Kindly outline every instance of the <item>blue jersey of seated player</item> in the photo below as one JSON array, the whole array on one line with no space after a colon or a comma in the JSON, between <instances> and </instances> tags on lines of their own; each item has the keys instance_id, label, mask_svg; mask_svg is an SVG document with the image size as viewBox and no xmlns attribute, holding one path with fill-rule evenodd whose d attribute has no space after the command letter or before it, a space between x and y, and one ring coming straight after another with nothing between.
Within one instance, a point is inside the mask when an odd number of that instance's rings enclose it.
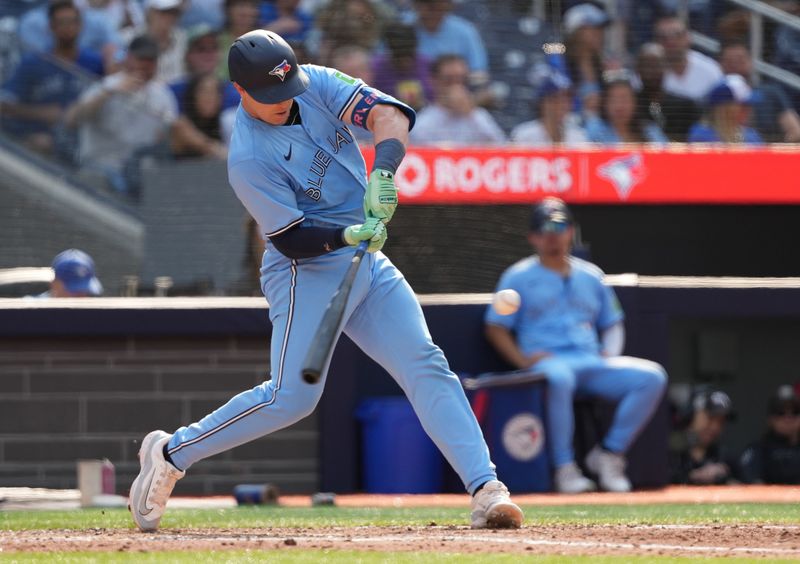
<instances>
[{"instance_id":1,"label":"blue jersey of seated player","mask_svg":"<svg viewBox=\"0 0 800 564\"><path fill-rule=\"evenodd\" d=\"M254 118L239 105L229 151L228 164L229 180L239 198L257 222L266 237L277 235L299 224L332 227L343 227L364 222L363 201L367 178L364 161L353 134L342 119L347 108L365 87L364 83L332 69L313 65L301 65L310 80L308 88L294 99L298 103L301 123L297 125L271 125ZM268 245L263 267L288 260ZM413 110L390 96L382 94L381 102L399 106L413 116ZM363 116L355 115L352 122L365 127ZM333 252L346 252L346 247Z\"/></svg>"},{"instance_id":2,"label":"blue jersey of seated player","mask_svg":"<svg viewBox=\"0 0 800 564\"><path fill-rule=\"evenodd\" d=\"M521 306L515 314L502 315L487 307L486 322L504 327L515 332L518 345L525 355L543 351L554 352L582 351L596 354L600 351L598 333L621 321L624 316L613 289L603 283L603 272L593 264L575 257L570 257L570 275L565 276L543 266L537 257L529 257L514 264L505 271L498 282L497 291L508 288L516 290L521 296Z\"/></svg>"}]
</instances>

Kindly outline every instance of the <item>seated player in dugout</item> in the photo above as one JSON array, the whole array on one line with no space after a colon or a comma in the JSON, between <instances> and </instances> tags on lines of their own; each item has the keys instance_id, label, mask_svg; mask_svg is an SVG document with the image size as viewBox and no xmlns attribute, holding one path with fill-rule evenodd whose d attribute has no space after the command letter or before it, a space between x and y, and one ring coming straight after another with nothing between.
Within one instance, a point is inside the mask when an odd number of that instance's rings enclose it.
<instances>
[{"instance_id":1,"label":"seated player in dugout","mask_svg":"<svg viewBox=\"0 0 800 564\"><path fill-rule=\"evenodd\" d=\"M129 506L138 527L144 531L156 530L174 485L194 463L285 427L311 414L321 396L332 351L328 351L320 382L312 384L301 379L305 355L319 345L313 338L329 303L354 258L353 248L365 240L369 246L354 280L338 333L343 331L368 355L384 367L406 393L422 425L460 477L471 496L471 525L475 528L521 527L523 514L498 478L482 435L457 376L450 370L441 349L433 343L420 306L408 282L381 251L398 202L394 175L403 158L416 113L406 104L334 69L313 65L298 65L294 50L278 35L263 29L242 34L231 46L228 58L230 77L242 98L235 120L228 159L229 180L235 192L268 240L261 267L261 287L270 305L271 337L271 378L253 389L242 392L212 413L171 433L154 430L143 439L139 455L141 470L131 488ZM376 155L369 177L349 126L363 127L373 134Z\"/></svg>"},{"instance_id":2,"label":"seated player in dugout","mask_svg":"<svg viewBox=\"0 0 800 564\"><path fill-rule=\"evenodd\" d=\"M647 360L622 356L625 338L622 309L612 288L604 284L604 274L598 267L571 254L574 231L573 215L564 202L556 198L547 198L533 207L528 240L537 254L513 264L502 275L495 291L513 289L521 296L520 308L510 314L502 315L489 306L485 318L485 332L489 341L504 359L518 369L529 369L547 376L547 435L554 472L555 489L562 493L580 493L595 490L597 485L583 474L575 459L572 445L574 428L573 399L576 395L598 397L617 402L613 423L601 442L591 450L585 460L586 468L597 476L600 488L607 491L626 492L631 490L631 484L625 473L626 452L659 405L666 385L666 373L660 365Z\"/></svg>"},{"instance_id":3,"label":"seated player in dugout","mask_svg":"<svg viewBox=\"0 0 800 564\"><path fill-rule=\"evenodd\" d=\"M678 432L670 439L670 454L671 482L678 484L703 485L720 485L728 483L732 477L733 458L726 452L722 439L727 424L734 416L732 403L728 394L721 390L711 389L702 389L695 392L684 411L678 418Z\"/></svg>"}]
</instances>

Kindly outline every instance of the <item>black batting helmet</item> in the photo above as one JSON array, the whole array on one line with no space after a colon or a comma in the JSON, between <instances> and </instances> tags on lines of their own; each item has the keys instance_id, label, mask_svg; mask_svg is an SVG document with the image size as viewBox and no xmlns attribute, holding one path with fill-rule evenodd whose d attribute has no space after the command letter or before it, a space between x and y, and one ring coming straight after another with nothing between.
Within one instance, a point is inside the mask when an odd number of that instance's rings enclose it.
<instances>
[{"instance_id":1,"label":"black batting helmet","mask_svg":"<svg viewBox=\"0 0 800 564\"><path fill-rule=\"evenodd\" d=\"M237 38L230 48L228 56L228 64L230 80L237 83L252 97L258 102L272 104L290 99L300 94L308 88L309 78L299 66L293 50L282 37L270 31L256 29Z\"/></svg>"}]
</instances>

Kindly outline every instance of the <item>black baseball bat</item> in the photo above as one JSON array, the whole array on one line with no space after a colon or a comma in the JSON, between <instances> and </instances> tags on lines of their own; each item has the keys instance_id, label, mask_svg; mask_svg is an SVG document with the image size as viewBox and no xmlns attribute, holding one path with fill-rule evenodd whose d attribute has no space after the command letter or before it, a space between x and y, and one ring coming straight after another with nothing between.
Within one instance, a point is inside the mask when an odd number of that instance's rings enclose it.
<instances>
[{"instance_id":1,"label":"black baseball bat","mask_svg":"<svg viewBox=\"0 0 800 564\"><path fill-rule=\"evenodd\" d=\"M303 380L309 384L315 384L319 382L326 361L330 355L335 345L337 331L341 323L350 292L357 272L364 254L369 244L369 240L359 242L346 273L340 285L329 301L319 326L311 342L311 346L305 358L302 371Z\"/></svg>"}]
</instances>

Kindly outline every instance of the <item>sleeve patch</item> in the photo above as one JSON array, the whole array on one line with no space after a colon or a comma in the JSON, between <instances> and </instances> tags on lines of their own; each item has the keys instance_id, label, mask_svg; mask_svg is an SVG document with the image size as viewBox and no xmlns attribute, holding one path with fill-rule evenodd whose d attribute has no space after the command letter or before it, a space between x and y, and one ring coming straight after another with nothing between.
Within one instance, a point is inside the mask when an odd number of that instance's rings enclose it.
<instances>
[{"instance_id":1,"label":"sleeve patch","mask_svg":"<svg viewBox=\"0 0 800 564\"><path fill-rule=\"evenodd\" d=\"M349 85L355 85L358 80L339 71L334 71L334 77Z\"/></svg>"}]
</instances>

